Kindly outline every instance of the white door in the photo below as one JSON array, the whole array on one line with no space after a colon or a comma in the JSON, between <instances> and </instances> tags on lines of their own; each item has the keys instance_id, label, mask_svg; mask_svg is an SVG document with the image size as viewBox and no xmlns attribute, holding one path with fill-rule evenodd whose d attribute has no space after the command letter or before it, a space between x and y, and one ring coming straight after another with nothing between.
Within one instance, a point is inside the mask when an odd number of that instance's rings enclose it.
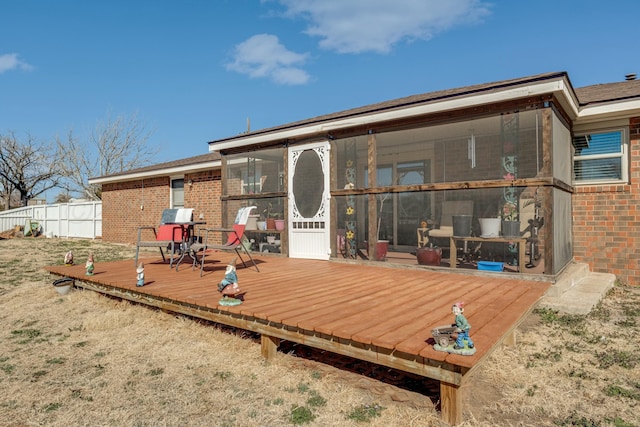
<instances>
[{"instance_id":1,"label":"white door","mask_svg":"<svg viewBox=\"0 0 640 427\"><path fill-rule=\"evenodd\" d=\"M303 258L328 260L330 256L330 230L329 223L330 219L329 164L329 143L325 141L301 146L290 147L288 154L288 208L289 256L293 258Z\"/></svg>"}]
</instances>

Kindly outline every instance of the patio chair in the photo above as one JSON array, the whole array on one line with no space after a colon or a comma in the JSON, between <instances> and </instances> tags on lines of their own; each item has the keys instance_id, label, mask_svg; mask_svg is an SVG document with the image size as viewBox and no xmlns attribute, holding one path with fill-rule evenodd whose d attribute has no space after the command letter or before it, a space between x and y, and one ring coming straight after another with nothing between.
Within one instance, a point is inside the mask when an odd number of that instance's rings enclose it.
<instances>
[{"instance_id":1,"label":"patio chair","mask_svg":"<svg viewBox=\"0 0 640 427\"><path fill-rule=\"evenodd\" d=\"M139 250L142 247L158 247L164 263L166 258L162 248L166 248L170 255L170 268L172 268L174 263L175 254L180 252L185 239L187 236L187 228L182 224L191 221L193 209L164 209L160 224L157 228L153 226L143 226L138 228L134 266L138 266Z\"/></svg>"},{"instance_id":2,"label":"patio chair","mask_svg":"<svg viewBox=\"0 0 640 427\"><path fill-rule=\"evenodd\" d=\"M206 228L199 230L204 233L204 237L200 239L190 247L190 252L193 259L193 265L192 269L195 270L196 264L200 264L200 276L202 277L206 255L208 250L235 252L242 262L246 269L247 265L240 252L241 250L246 254L258 273L259 269L245 243L246 238L244 236L245 228L251 211L257 207L255 206L244 207L239 209L234 222L233 228L229 229L219 228ZM217 234L227 235L226 243L220 244L213 243L213 238Z\"/></svg>"}]
</instances>

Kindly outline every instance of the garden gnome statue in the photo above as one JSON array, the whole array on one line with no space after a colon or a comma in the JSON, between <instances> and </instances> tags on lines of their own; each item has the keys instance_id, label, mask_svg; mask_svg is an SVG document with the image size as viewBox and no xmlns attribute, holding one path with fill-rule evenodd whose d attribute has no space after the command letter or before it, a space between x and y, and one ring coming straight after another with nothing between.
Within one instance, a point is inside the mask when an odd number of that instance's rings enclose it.
<instances>
[{"instance_id":1,"label":"garden gnome statue","mask_svg":"<svg viewBox=\"0 0 640 427\"><path fill-rule=\"evenodd\" d=\"M68 251L65 255L64 260L64 262L66 266L70 266L73 265L73 255L72 251Z\"/></svg>"},{"instance_id":2,"label":"garden gnome statue","mask_svg":"<svg viewBox=\"0 0 640 427\"><path fill-rule=\"evenodd\" d=\"M88 276L92 276L94 271L94 257L93 252L90 252L87 259L85 266L86 272L85 274Z\"/></svg>"},{"instance_id":3,"label":"garden gnome statue","mask_svg":"<svg viewBox=\"0 0 640 427\"><path fill-rule=\"evenodd\" d=\"M464 310L464 302L456 302L452 307L452 312L455 317L455 323L451 325L456 327L457 337L454 347L453 346L454 350L460 350L465 348L465 342L466 340L469 349L474 349L474 344L469 335L469 331L471 327L466 318L463 314Z\"/></svg>"},{"instance_id":4,"label":"garden gnome statue","mask_svg":"<svg viewBox=\"0 0 640 427\"><path fill-rule=\"evenodd\" d=\"M143 263L140 263L136 270L137 276L137 281L136 286L139 287L144 286L144 268Z\"/></svg>"},{"instance_id":5,"label":"garden gnome statue","mask_svg":"<svg viewBox=\"0 0 640 427\"><path fill-rule=\"evenodd\" d=\"M239 305L242 301L240 294L241 291L238 284L238 280L236 272L236 262L237 258L235 258L226 266L225 275L222 281L218 285L218 291L222 293L223 296L219 302L219 304L228 306L235 305Z\"/></svg>"}]
</instances>

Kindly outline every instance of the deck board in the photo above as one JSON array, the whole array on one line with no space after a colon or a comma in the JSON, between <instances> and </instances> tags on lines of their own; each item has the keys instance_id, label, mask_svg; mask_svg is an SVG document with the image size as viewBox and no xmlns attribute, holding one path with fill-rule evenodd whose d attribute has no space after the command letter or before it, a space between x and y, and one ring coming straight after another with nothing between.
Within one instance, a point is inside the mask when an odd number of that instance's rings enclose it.
<instances>
[{"instance_id":1,"label":"deck board","mask_svg":"<svg viewBox=\"0 0 640 427\"><path fill-rule=\"evenodd\" d=\"M255 255L260 271L239 264L237 272L241 289L245 294L243 304L234 307L219 306L220 295L217 286L233 253L209 253L202 278L199 269L193 270L188 257L176 272L156 255L139 260L145 264L145 286L137 288L135 267L132 260L96 263L94 276L85 276L84 266L52 266L45 268L53 274L77 278L76 285L150 305L247 329L269 336L296 342L419 374L456 386L460 386L464 374L489 355L535 306L550 286L549 282L525 279L511 274L463 274L425 268L419 266L391 268L388 263L359 263L295 259L278 256ZM474 356L462 356L433 350L431 328L452 323L451 305L460 300L465 302L465 314L472 326L471 332L477 351Z\"/></svg>"}]
</instances>

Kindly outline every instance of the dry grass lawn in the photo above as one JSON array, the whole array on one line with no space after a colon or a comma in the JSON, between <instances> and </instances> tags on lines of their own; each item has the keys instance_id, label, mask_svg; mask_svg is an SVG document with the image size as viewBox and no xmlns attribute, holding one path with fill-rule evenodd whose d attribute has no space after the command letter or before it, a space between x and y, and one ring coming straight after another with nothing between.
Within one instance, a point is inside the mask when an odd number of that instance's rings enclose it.
<instances>
[{"instance_id":1,"label":"dry grass lawn","mask_svg":"<svg viewBox=\"0 0 640 427\"><path fill-rule=\"evenodd\" d=\"M300 424L314 426L441 426L431 397L284 352L270 363L260 356L260 346L252 335L76 289L64 297L57 294L51 284L54 279L41 268L46 265L61 264L66 251L73 249L77 262L84 262L89 251L94 251L97 262L133 257L132 247L82 240L14 238L0 240L0 426L50 425L55 426L283 426ZM537 310L518 331L518 344L495 353L473 374L465 388L465 426L640 426L640 353L637 346L640 333L640 296L639 289L618 285L592 314L585 316L565 316Z\"/></svg>"}]
</instances>

